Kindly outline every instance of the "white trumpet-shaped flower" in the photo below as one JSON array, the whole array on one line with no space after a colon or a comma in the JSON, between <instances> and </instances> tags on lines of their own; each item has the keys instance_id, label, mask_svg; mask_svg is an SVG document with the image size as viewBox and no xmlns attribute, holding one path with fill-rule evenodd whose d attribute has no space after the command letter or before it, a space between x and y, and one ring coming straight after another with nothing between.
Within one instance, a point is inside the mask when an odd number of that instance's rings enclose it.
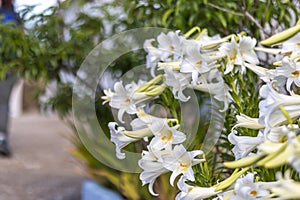
<instances>
[{"instance_id":1,"label":"white trumpet-shaped flower","mask_svg":"<svg viewBox=\"0 0 300 200\"><path fill-rule=\"evenodd\" d=\"M121 81L120 82L116 82L114 86L114 93L110 90L108 90L104 91L106 95L101 98L105 100L105 102L109 102L109 105L113 108L118 109L118 120L123 123L124 123L123 119L122 119L125 112L129 114L135 114L137 111L137 104L139 104L146 100L150 99L151 97L146 95L146 93L142 92L135 92L136 89L140 87L141 83L142 85L144 83L140 82L136 85L133 81L131 84L128 84L124 87Z\"/></svg>"},{"instance_id":2,"label":"white trumpet-shaped flower","mask_svg":"<svg viewBox=\"0 0 300 200\"><path fill-rule=\"evenodd\" d=\"M298 32L297 34L287 40L283 42L282 43L282 49L285 51L291 51L291 56L298 55L300 52L300 33Z\"/></svg>"},{"instance_id":3,"label":"white trumpet-shaped flower","mask_svg":"<svg viewBox=\"0 0 300 200\"><path fill-rule=\"evenodd\" d=\"M228 60L227 64L226 65L226 69L224 73L227 74L233 70L235 64L236 65L240 65L242 73L246 72L245 71L244 61L245 62L246 61L249 63L253 64L257 64L260 62L259 61L255 52L254 53L254 48L256 44L256 39L252 38L248 36L240 36L239 34L239 42L237 43L234 37L232 37L230 42L225 43L221 44L220 48L219 49L220 52L227 56Z\"/></svg>"},{"instance_id":4,"label":"white trumpet-shaped flower","mask_svg":"<svg viewBox=\"0 0 300 200\"><path fill-rule=\"evenodd\" d=\"M257 42L255 38L252 38L248 36L240 36L239 34L239 47L241 58L242 56L243 61L247 61L249 63L254 64L258 64L259 62L258 58L254 50L254 48Z\"/></svg>"},{"instance_id":5,"label":"white trumpet-shaped flower","mask_svg":"<svg viewBox=\"0 0 300 200\"><path fill-rule=\"evenodd\" d=\"M172 91L175 98L180 100L181 101L185 102L189 100L190 97L186 97L183 93L183 90L187 88L189 86L190 80L190 75L188 74L184 74L173 71L172 68L165 68L165 72L166 84L172 88Z\"/></svg>"},{"instance_id":6,"label":"white trumpet-shaped flower","mask_svg":"<svg viewBox=\"0 0 300 200\"><path fill-rule=\"evenodd\" d=\"M197 150L189 152L187 152L183 145L176 145L173 150L171 154L162 156L163 160L163 166L167 169L173 172L170 178L170 184L173 186L175 178L179 175L182 174L189 180L191 181L195 181L194 173L192 167L193 166L200 163L206 161L203 159L195 159L196 156L204 154L201 150Z\"/></svg>"},{"instance_id":7,"label":"white trumpet-shaped flower","mask_svg":"<svg viewBox=\"0 0 300 200\"><path fill-rule=\"evenodd\" d=\"M228 109L229 103L233 100L230 94L230 89L226 83L224 81L220 72L216 69L212 69L212 70L202 76L200 80L200 83L192 87L193 89L209 93L209 94L213 95L214 99L215 99L220 102L224 102L224 106L221 112L222 112Z\"/></svg>"},{"instance_id":8,"label":"white trumpet-shaped flower","mask_svg":"<svg viewBox=\"0 0 300 200\"><path fill-rule=\"evenodd\" d=\"M185 73L191 73L192 75L192 85L196 85L198 81L198 78L199 74L202 74L207 72L212 69L213 65L215 65L215 62L212 62L207 54L200 53L200 50L201 46L196 44L193 45L189 46L188 46L183 60L180 65L180 72Z\"/></svg>"},{"instance_id":9,"label":"white trumpet-shaped flower","mask_svg":"<svg viewBox=\"0 0 300 200\"><path fill-rule=\"evenodd\" d=\"M115 142L116 148L116 155L118 159L125 159L125 153L121 152L121 148L122 149L129 144L138 140L140 139L134 138L129 137L124 134L126 128L118 126L118 124L114 122L111 122L108 124L109 130L110 128L111 140L114 144Z\"/></svg>"},{"instance_id":10,"label":"white trumpet-shaped flower","mask_svg":"<svg viewBox=\"0 0 300 200\"><path fill-rule=\"evenodd\" d=\"M163 149L167 149L171 150L173 144L178 144L184 142L186 138L185 134L177 130L180 126L178 123L178 120L174 119L160 118L146 113L142 108L138 108L137 110L137 114L138 118L134 119L131 123L132 129L137 132L140 130L148 128L154 136L151 141L149 145L151 148L159 150Z\"/></svg>"},{"instance_id":11,"label":"white trumpet-shaped flower","mask_svg":"<svg viewBox=\"0 0 300 200\"><path fill-rule=\"evenodd\" d=\"M137 110L137 114L138 118L141 122L142 123L143 123L149 127L151 126L151 124L158 120L161 120L165 118L160 118L149 114L145 112L143 108L138 108ZM172 121L177 121L174 119L169 119Z\"/></svg>"},{"instance_id":12,"label":"white trumpet-shaped flower","mask_svg":"<svg viewBox=\"0 0 300 200\"><path fill-rule=\"evenodd\" d=\"M156 196L159 195L155 193L153 189L154 181L155 183L156 178L165 173L169 171L169 170L164 167L163 164L162 156L166 154L170 154L170 151L160 151L154 150L149 147L148 148L149 151L143 151L142 156L138 163L140 167L141 167L143 171L140 175L140 181L141 179L143 185L148 184L149 184L148 187L149 191L152 195Z\"/></svg>"},{"instance_id":13,"label":"white trumpet-shaped flower","mask_svg":"<svg viewBox=\"0 0 300 200\"><path fill-rule=\"evenodd\" d=\"M111 122L108 124L109 130L110 128L111 140L114 144L115 142L116 148L116 155L118 159L124 159L126 154L120 151L126 146L131 143L139 140L153 135L150 129L148 128L141 129L132 131L128 131L123 127L117 126L119 125L115 122Z\"/></svg>"},{"instance_id":14,"label":"white trumpet-shaped flower","mask_svg":"<svg viewBox=\"0 0 300 200\"><path fill-rule=\"evenodd\" d=\"M152 43L156 40L152 39L148 39L150 40L146 40L144 44L144 49L147 53L146 60L146 67L151 69L151 74L154 78L155 74L154 71L157 66L158 62L162 60L161 59L162 51L159 49L153 46Z\"/></svg>"},{"instance_id":15,"label":"white trumpet-shaped flower","mask_svg":"<svg viewBox=\"0 0 300 200\"><path fill-rule=\"evenodd\" d=\"M298 125L294 124L292 126L290 125L286 126L286 125L275 127L269 128L271 129L266 129L265 132L266 138L272 142L279 143L277 142L282 142L279 140L281 140L283 136L287 136L287 135L290 131L292 127L294 128L298 128Z\"/></svg>"},{"instance_id":16,"label":"white trumpet-shaped flower","mask_svg":"<svg viewBox=\"0 0 300 200\"><path fill-rule=\"evenodd\" d=\"M276 68L275 75L277 76L281 76L286 77L286 88L289 92L291 89L291 87L293 83L298 87L300 87L300 63L295 61L289 61L291 60L287 57L284 57L282 61L282 66Z\"/></svg>"},{"instance_id":17,"label":"white trumpet-shaped flower","mask_svg":"<svg viewBox=\"0 0 300 200\"><path fill-rule=\"evenodd\" d=\"M163 149L171 150L173 144L179 144L185 141L187 136L183 133L175 129L179 129L179 125L173 126L175 127L170 127L168 124L168 120L166 119L160 119L162 120L157 120L153 122L150 128L154 136L151 141L149 145L151 148L160 150Z\"/></svg>"},{"instance_id":18,"label":"white trumpet-shaped flower","mask_svg":"<svg viewBox=\"0 0 300 200\"><path fill-rule=\"evenodd\" d=\"M269 195L270 193L268 190L261 188L259 183L255 183L254 180L254 178L255 174L251 173L246 174L248 175L243 176L237 180L234 186L234 193L230 196L230 200L251 200L260 199L265 197Z\"/></svg>"},{"instance_id":19,"label":"white trumpet-shaped flower","mask_svg":"<svg viewBox=\"0 0 300 200\"><path fill-rule=\"evenodd\" d=\"M151 74L154 78L155 74L155 70L157 66L160 61L167 62L177 61L181 59L182 57L182 44L185 40L185 38L179 35L179 31L174 32L162 33L157 37L158 46L154 47L152 43L156 40L150 39L145 41L144 46L145 51L148 53L146 57L146 66L151 69Z\"/></svg>"},{"instance_id":20,"label":"white trumpet-shaped flower","mask_svg":"<svg viewBox=\"0 0 300 200\"><path fill-rule=\"evenodd\" d=\"M168 32L167 34L163 33L160 34L157 38L158 45L158 49L162 51L161 58L162 61L176 61L182 58L182 43L185 39L184 37L179 35L179 31L174 32Z\"/></svg>"},{"instance_id":21,"label":"white trumpet-shaped flower","mask_svg":"<svg viewBox=\"0 0 300 200\"><path fill-rule=\"evenodd\" d=\"M261 188L268 190L272 193L271 194L270 196L273 196L278 197L274 199L282 200L299 199L300 199L300 182L297 182L290 178L291 176L290 172L288 169L282 176L281 172L277 172L276 175L276 177L277 181L273 182L261 182L260 185Z\"/></svg>"},{"instance_id":22,"label":"white trumpet-shaped flower","mask_svg":"<svg viewBox=\"0 0 300 200\"><path fill-rule=\"evenodd\" d=\"M285 110L289 113L290 117L294 118L300 116L300 95L296 95L290 96L278 93L279 92L275 91L271 84L272 83L268 83L260 88L260 95L263 99L259 104L259 123L266 126L267 127L273 127L282 123L286 121L286 117L282 114L282 112L279 107L283 106Z\"/></svg>"},{"instance_id":23,"label":"white trumpet-shaped flower","mask_svg":"<svg viewBox=\"0 0 300 200\"><path fill-rule=\"evenodd\" d=\"M136 114L138 117L133 120L130 124L132 128L132 130L137 130L145 128L150 128L155 121L160 120L165 120L165 119L154 116L146 113L143 108L137 108L137 112Z\"/></svg>"},{"instance_id":24,"label":"white trumpet-shaped flower","mask_svg":"<svg viewBox=\"0 0 300 200\"><path fill-rule=\"evenodd\" d=\"M181 192L176 196L176 200L188 200L205 199L216 195L222 191L215 192L216 188L214 187L206 187L192 186L185 183L186 179L184 176L183 177L182 175L177 184L178 187Z\"/></svg>"},{"instance_id":25,"label":"white trumpet-shaped flower","mask_svg":"<svg viewBox=\"0 0 300 200\"><path fill-rule=\"evenodd\" d=\"M228 139L231 144L235 145L233 149L232 150L235 156L236 160L245 157L252 151L260 144L265 141L264 136L260 131L256 137L244 136L236 136L237 132L238 131L234 130L228 135Z\"/></svg>"},{"instance_id":26,"label":"white trumpet-shaped flower","mask_svg":"<svg viewBox=\"0 0 300 200\"><path fill-rule=\"evenodd\" d=\"M105 103L110 102L110 101L114 94L115 93L111 91L113 90L109 89L107 90L103 90L103 91L105 95L105 96L100 97L105 101L102 103L104 106Z\"/></svg>"}]
</instances>

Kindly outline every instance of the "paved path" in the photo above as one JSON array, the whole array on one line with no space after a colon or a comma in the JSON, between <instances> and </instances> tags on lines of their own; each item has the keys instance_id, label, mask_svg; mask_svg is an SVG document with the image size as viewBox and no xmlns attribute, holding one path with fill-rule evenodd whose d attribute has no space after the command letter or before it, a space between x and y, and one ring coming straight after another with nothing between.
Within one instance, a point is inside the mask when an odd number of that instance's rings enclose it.
<instances>
[{"instance_id":1,"label":"paved path","mask_svg":"<svg viewBox=\"0 0 300 200\"><path fill-rule=\"evenodd\" d=\"M79 200L81 185L83 178L79 173L79 163L65 150L73 145L63 136L71 134L70 130L54 116L50 117L46 117L36 113L30 113L22 116L11 121L11 130L10 141L13 151L13 157L8 159L0 157L0 200Z\"/></svg>"}]
</instances>

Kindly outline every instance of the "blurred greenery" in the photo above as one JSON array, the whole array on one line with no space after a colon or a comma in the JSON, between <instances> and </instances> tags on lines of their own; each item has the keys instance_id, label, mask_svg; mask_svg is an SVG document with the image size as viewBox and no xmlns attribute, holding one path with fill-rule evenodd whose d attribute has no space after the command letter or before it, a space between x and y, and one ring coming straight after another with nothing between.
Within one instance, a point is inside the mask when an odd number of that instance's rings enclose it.
<instances>
[{"instance_id":1,"label":"blurred greenery","mask_svg":"<svg viewBox=\"0 0 300 200\"><path fill-rule=\"evenodd\" d=\"M183 34L195 26L208 29L210 35L216 34L227 35L231 33L237 33L244 31L258 39L263 39L286 27L297 21L299 16L297 9L299 1L267 0L201 0L197 1L185 0L125 0L121 1L115 0L109 1L100 5L91 0L67 0L62 2L56 7L52 7L40 14L32 14L33 7L28 7L19 12L24 23L29 25L24 30L10 24L0 24L0 77L4 77L8 71L15 71L25 78L37 82L39 95L44 93L47 83L55 80L57 84L57 93L44 104L59 113L62 118L67 118L71 115L72 97L72 81L66 80L61 74L67 74L71 77L76 77L76 73L85 57L101 41L121 31L139 27L163 27L175 30L181 30ZM94 178L107 186L117 190L128 199L151 199L146 186L141 188L138 176L115 171L105 166L95 159L83 145L74 128L74 135L72 139L74 146L72 153L85 163L87 172ZM113 64L112 70L124 73L133 67L145 63L145 53L137 53L125 55ZM162 199L167 196L169 200L174 197L176 190L169 188L168 177L163 177L155 187L162 195L158 198ZM99 120L104 130L108 131L105 125L112 119L105 114L109 112L107 107L101 105L102 102L97 99L95 103ZM67 16L71 13L76 13L74 19L70 21ZM89 5L92 12L84 12L83 8ZM210 175L202 172L203 177L210 181ZM100 87L98 96L103 95ZM201 167L207 170L207 165ZM233 118L228 121L233 122Z\"/></svg>"}]
</instances>

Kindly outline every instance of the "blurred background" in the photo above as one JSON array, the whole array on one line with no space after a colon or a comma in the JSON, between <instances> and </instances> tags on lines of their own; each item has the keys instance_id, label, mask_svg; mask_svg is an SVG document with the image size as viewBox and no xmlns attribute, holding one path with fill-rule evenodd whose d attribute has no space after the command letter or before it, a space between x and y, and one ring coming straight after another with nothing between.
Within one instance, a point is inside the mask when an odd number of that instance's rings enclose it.
<instances>
[{"instance_id":1,"label":"blurred background","mask_svg":"<svg viewBox=\"0 0 300 200\"><path fill-rule=\"evenodd\" d=\"M208 29L209 35L219 34L223 36L244 31L249 35L261 40L295 24L299 18L300 2L296 0L203 0L194 1L173 0L49 0L15 0L14 9L21 21L21 25L14 25L10 23L0 23L0 78L4 80L9 72L18 76L11 93L9 102L11 119L9 129L9 141L12 153L11 157L0 157L0 200L37 199L44 200L74 200L81 199L85 200L104 199L173 199L178 191L168 184L167 177L162 176L155 186L157 192L162 195L155 198L148 193L147 186L142 187L138 174L129 174L113 170L99 162L84 146L78 136L78 131L74 127L72 116L72 87L76 78L76 74L81 64L90 51L102 41L122 31L142 27L162 27L186 32L195 26ZM139 51L126 54L112 64L103 79L99 83L98 97L103 95L103 90L112 87L114 82L130 69L145 63L145 52ZM95 105L99 122L109 137L107 125L109 121L113 120L111 112L107 106L102 106L102 99L95 99ZM204 133L208 125L207 119L201 119L202 126L198 130L200 137L195 141L194 148L200 147ZM272 57L262 57L263 61L262 65L272 63ZM140 148L134 145L129 145L127 149L133 151ZM205 99L205 95L200 94L199 103Z\"/></svg>"}]
</instances>

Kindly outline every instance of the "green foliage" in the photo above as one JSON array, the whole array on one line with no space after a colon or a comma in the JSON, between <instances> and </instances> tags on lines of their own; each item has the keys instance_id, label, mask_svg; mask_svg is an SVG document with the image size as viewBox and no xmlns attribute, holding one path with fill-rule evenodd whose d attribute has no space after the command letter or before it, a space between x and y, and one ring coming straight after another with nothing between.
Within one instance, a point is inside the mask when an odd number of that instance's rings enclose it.
<instances>
[{"instance_id":1,"label":"green foliage","mask_svg":"<svg viewBox=\"0 0 300 200\"><path fill-rule=\"evenodd\" d=\"M124 6L128 16L126 20L131 26L139 26L140 21L144 22L143 26L157 26L166 27L172 29L178 29L184 32L188 31L191 27L196 26L208 28L209 32L212 34L218 34L220 33L226 35L230 33L237 33L246 30L258 39L267 23L271 26L279 26L281 23L288 27L292 17L298 17L296 5L295 5L290 1L285 2L278 0L268 0L264 1L254 0L249 1L241 0L243 1L232 0L228 1L224 0L213 0L209 1L205 0L194 1L174 0L160 1L156 0L152 1L147 0L143 1L136 0L134 1L125 1ZM270 23L273 18L278 24ZM270 36L272 32L266 33L266 36Z\"/></svg>"}]
</instances>

